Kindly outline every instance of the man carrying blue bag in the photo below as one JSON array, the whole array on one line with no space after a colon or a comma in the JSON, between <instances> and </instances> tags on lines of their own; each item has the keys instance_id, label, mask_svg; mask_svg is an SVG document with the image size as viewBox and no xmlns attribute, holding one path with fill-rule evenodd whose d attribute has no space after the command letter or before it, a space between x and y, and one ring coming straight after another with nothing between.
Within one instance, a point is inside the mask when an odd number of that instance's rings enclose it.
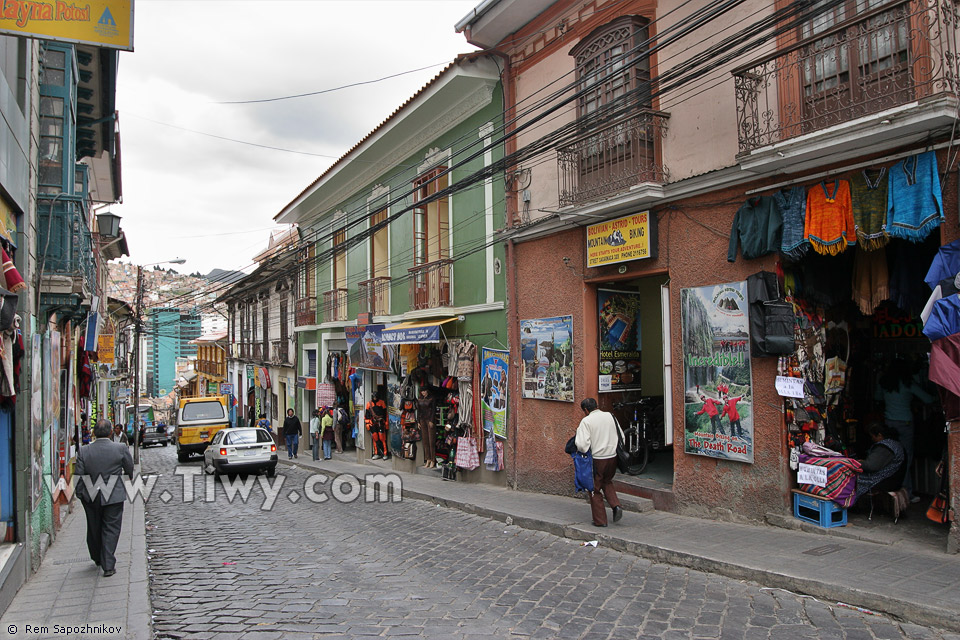
<instances>
[{"instance_id":1,"label":"man carrying blue bag","mask_svg":"<svg viewBox=\"0 0 960 640\"><path fill-rule=\"evenodd\" d=\"M593 488L590 499L592 516L594 526L607 527L607 517L603 503L605 498L612 509L614 522L618 522L622 517L622 509L613 484L613 478L617 470L616 452L618 441L618 430L616 420L612 414L598 409L597 401L593 398L586 398L581 403L581 408L585 414L576 431L575 444L578 451L582 453L592 453L593 461Z\"/></svg>"},{"instance_id":2,"label":"man carrying blue bag","mask_svg":"<svg viewBox=\"0 0 960 640\"><path fill-rule=\"evenodd\" d=\"M575 436L570 438L565 447L565 452L572 457L574 464L574 472L575 492L594 490L593 469L593 458L591 452L581 453L576 449Z\"/></svg>"}]
</instances>

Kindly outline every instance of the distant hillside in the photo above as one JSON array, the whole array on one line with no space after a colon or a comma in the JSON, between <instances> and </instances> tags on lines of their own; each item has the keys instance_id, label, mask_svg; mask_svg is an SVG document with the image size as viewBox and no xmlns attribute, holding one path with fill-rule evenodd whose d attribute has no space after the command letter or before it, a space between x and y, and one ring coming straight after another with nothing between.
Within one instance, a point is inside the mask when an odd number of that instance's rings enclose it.
<instances>
[{"instance_id":1,"label":"distant hillside","mask_svg":"<svg viewBox=\"0 0 960 640\"><path fill-rule=\"evenodd\" d=\"M216 268L203 277L210 282L223 283L233 283L248 275L241 271L224 270Z\"/></svg>"}]
</instances>

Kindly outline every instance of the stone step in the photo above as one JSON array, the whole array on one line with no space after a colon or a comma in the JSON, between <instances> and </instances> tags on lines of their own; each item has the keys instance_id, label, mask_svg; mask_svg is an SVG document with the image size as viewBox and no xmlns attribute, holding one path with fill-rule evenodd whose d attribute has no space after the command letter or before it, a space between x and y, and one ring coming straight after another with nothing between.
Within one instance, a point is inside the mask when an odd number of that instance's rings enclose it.
<instances>
[{"instance_id":1,"label":"stone step","mask_svg":"<svg viewBox=\"0 0 960 640\"><path fill-rule=\"evenodd\" d=\"M622 508L626 511L641 513L655 510L653 500L619 492L618 495Z\"/></svg>"}]
</instances>

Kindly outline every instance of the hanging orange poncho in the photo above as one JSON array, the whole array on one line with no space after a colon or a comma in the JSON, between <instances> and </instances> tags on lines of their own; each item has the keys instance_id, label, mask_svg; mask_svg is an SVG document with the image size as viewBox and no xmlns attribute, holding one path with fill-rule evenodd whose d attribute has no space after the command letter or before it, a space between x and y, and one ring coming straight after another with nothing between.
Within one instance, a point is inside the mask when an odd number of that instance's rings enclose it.
<instances>
[{"instance_id":1,"label":"hanging orange poncho","mask_svg":"<svg viewBox=\"0 0 960 640\"><path fill-rule=\"evenodd\" d=\"M849 184L847 180L836 180L829 182L821 182L809 189L807 195L805 226L804 237L808 240L815 251L822 254L837 255L845 251L848 246L856 243L856 233Z\"/></svg>"}]
</instances>

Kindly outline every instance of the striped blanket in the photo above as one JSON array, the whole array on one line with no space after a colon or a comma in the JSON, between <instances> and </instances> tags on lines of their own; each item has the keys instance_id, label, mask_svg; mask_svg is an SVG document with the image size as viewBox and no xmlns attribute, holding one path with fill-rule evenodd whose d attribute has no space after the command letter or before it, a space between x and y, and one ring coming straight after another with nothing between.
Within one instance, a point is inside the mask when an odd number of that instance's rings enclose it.
<instances>
[{"instance_id":1,"label":"striped blanket","mask_svg":"<svg viewBox=\"0 0 960 640\"><path fill-rule=\"evenodd\" d=\"M808 484L799 484L798 489L806 493L830 499L841 507L846 508L852 505L855 501L856 478L862 471L861 464L852 458L842 457L816 457L805 454L800 454L799 461L805 464L826 467L827 471L827 481L824 487Z\"/></svg>"}]
</instances>

